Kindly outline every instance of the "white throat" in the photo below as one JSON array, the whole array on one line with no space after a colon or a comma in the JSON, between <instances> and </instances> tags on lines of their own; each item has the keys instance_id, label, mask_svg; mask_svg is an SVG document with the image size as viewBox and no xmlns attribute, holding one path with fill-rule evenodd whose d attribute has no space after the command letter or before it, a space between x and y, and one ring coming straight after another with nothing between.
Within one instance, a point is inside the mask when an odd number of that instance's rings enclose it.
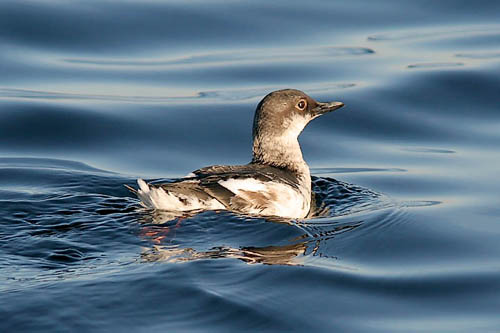
<instances>
[{"instance_id":1,"label":"white throat","mask_svg":"<svg viewBox=\"0 0 500 333\"><path fill-rule=\"evenodd\" d=\"M257 132L254 138L253 149L254 157L253 161L282 168L286 168L303 175L308 179L310 178L309 168L303 158L302 152L297 138L310 120L304 117L297 117L284 122L285 131L279 135L272 133L266 133L261 131Z\"/></svg>"}]
</instances>

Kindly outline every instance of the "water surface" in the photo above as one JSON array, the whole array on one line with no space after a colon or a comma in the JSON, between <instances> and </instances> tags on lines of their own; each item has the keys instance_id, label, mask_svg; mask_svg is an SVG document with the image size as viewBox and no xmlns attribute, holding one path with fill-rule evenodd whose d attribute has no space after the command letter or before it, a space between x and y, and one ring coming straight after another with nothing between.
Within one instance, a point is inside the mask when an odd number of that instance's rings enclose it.
<instances>
[{"instance_id":1,"label":"water surface","mask_svg":"<svg viewBox=\"0 0 500 333\"><path fill-rule=\"evenodd\" d=\"M445 332L498 331L500 304L500 181L498 177L500 134L500 3L493 1L328 1L223 2L219 1L7 1L0 3L0 175L0 331L139 331L192 330L196 331L291 330L394 332ZM135 185L135 178L176 178L207 164L244 164L250 160L251 124L256 103L269 92L279 88L299 88L319 100L342 100L347 106L310 124L300 138L305 158L311 167L318 206L315 217L297 222L242 216L223 211L203 213L172 220L163 214L143 209L123 185Z\"/></svg>"}]
</instances>

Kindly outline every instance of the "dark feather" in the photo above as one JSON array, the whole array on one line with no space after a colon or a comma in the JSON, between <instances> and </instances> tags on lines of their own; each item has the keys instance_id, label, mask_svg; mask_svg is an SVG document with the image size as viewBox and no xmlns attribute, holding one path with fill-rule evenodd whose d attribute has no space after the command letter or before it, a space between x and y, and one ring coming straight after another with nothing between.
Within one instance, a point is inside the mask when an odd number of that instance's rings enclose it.
<instances>
[{"instance_id":1,"label":"dark feather","mask_svg":"<svg viewBox=\"0 0 500 333\"><path fill-rule=\"evenodd\" d=\"M231 179L237 179L252 178L266 182L266 181L281 182L293 187L297 188L298 184L298 179L297 174L282 169L260 164L251 163L246 165L228 166L224 166L218 165L202 168L193 172L197 176L202 180L202 183L206 183L215 180L217 181Z\"/></svg>"}]
</instances>

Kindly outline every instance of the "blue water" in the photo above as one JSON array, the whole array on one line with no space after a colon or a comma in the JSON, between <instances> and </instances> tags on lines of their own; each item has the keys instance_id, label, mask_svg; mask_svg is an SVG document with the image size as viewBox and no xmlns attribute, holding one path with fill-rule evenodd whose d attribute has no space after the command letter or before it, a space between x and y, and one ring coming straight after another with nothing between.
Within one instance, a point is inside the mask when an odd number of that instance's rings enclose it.
<instances>
[{"instance_id":1,"label":"blue water","mask_svg":"<svg viewBox=\"0 0 500 333\"><path fill-rule=\"evenodd\" d=\"M500 1L249 1L31 1L5 0L0 3L0 332L120 331L151 332L187 330L202 331L281 330L359 332L492 332L500 329ZM180 177L199 167L214 164L244 164L250 160L251 124L256 104L267 92L284 88L299 88L320 101L341 100L346 106L311 123L300 137L305 158L311 167L318 206L315 217L301 221L264 220L223 212L207 212L170 221L164 214L143 209L123 185L134 185L136 177L151 179Z\"/></svg>"}]
</instances>

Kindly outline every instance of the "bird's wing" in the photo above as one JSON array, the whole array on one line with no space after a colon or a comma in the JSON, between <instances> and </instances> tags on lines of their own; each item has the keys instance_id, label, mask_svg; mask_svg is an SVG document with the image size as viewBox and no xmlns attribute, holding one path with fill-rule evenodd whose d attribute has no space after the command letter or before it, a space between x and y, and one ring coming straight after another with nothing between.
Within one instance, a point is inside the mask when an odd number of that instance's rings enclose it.
<instances>
[{"instance_id":1,"label":"bird's wing","mask_svg":"<svg viewBox=\"0 0 500 333\"><path fill-rule=\"evenodd\" d=\"M200 186L199 182L191 180L181 180L177 181L168 183L156 184L150 184L150 186L161 188L166 191L175 193L180 194L187 197L195 196L203 200L208 200L213 197L205 191L203 186Z\"/></svg>"},{"instance_id":2,"label":"bird's wing","mask_svg":"<svg viewBox=\"0 0 500 333\"><path fill-rule=\"evenodd\" d=\"M209 181L212 179L226 180L232 178L236 179L251 178L262 181L268 181L284 183L293 187L297 187L298 181L297 176L293 173L285 171L281 169L269 166L257 164L249 164L245 165L228 166L216 165L199 169L193 172L194 175L204 181Z\"/></svg>"},{"instance_id":3,"label":"bird's wing","mask_svg":"<svg viewBox=\"0 0 500 333\"><path fill-rule=\"evenodd\" d=\"M271 192L273 187L266 186L271 183L284 184L293 188L298 188L298 182L296 176L290 172L286 172L280 169L268 166L253 164L248 165L232 166L212 166L200 169L193 172L199 180L199 184L207 194L211 195L229 209L242 211L246 211L251 208L255 211L263 210L273 204L273 197L277 194Z\"/></svg>"}]
</instances>

